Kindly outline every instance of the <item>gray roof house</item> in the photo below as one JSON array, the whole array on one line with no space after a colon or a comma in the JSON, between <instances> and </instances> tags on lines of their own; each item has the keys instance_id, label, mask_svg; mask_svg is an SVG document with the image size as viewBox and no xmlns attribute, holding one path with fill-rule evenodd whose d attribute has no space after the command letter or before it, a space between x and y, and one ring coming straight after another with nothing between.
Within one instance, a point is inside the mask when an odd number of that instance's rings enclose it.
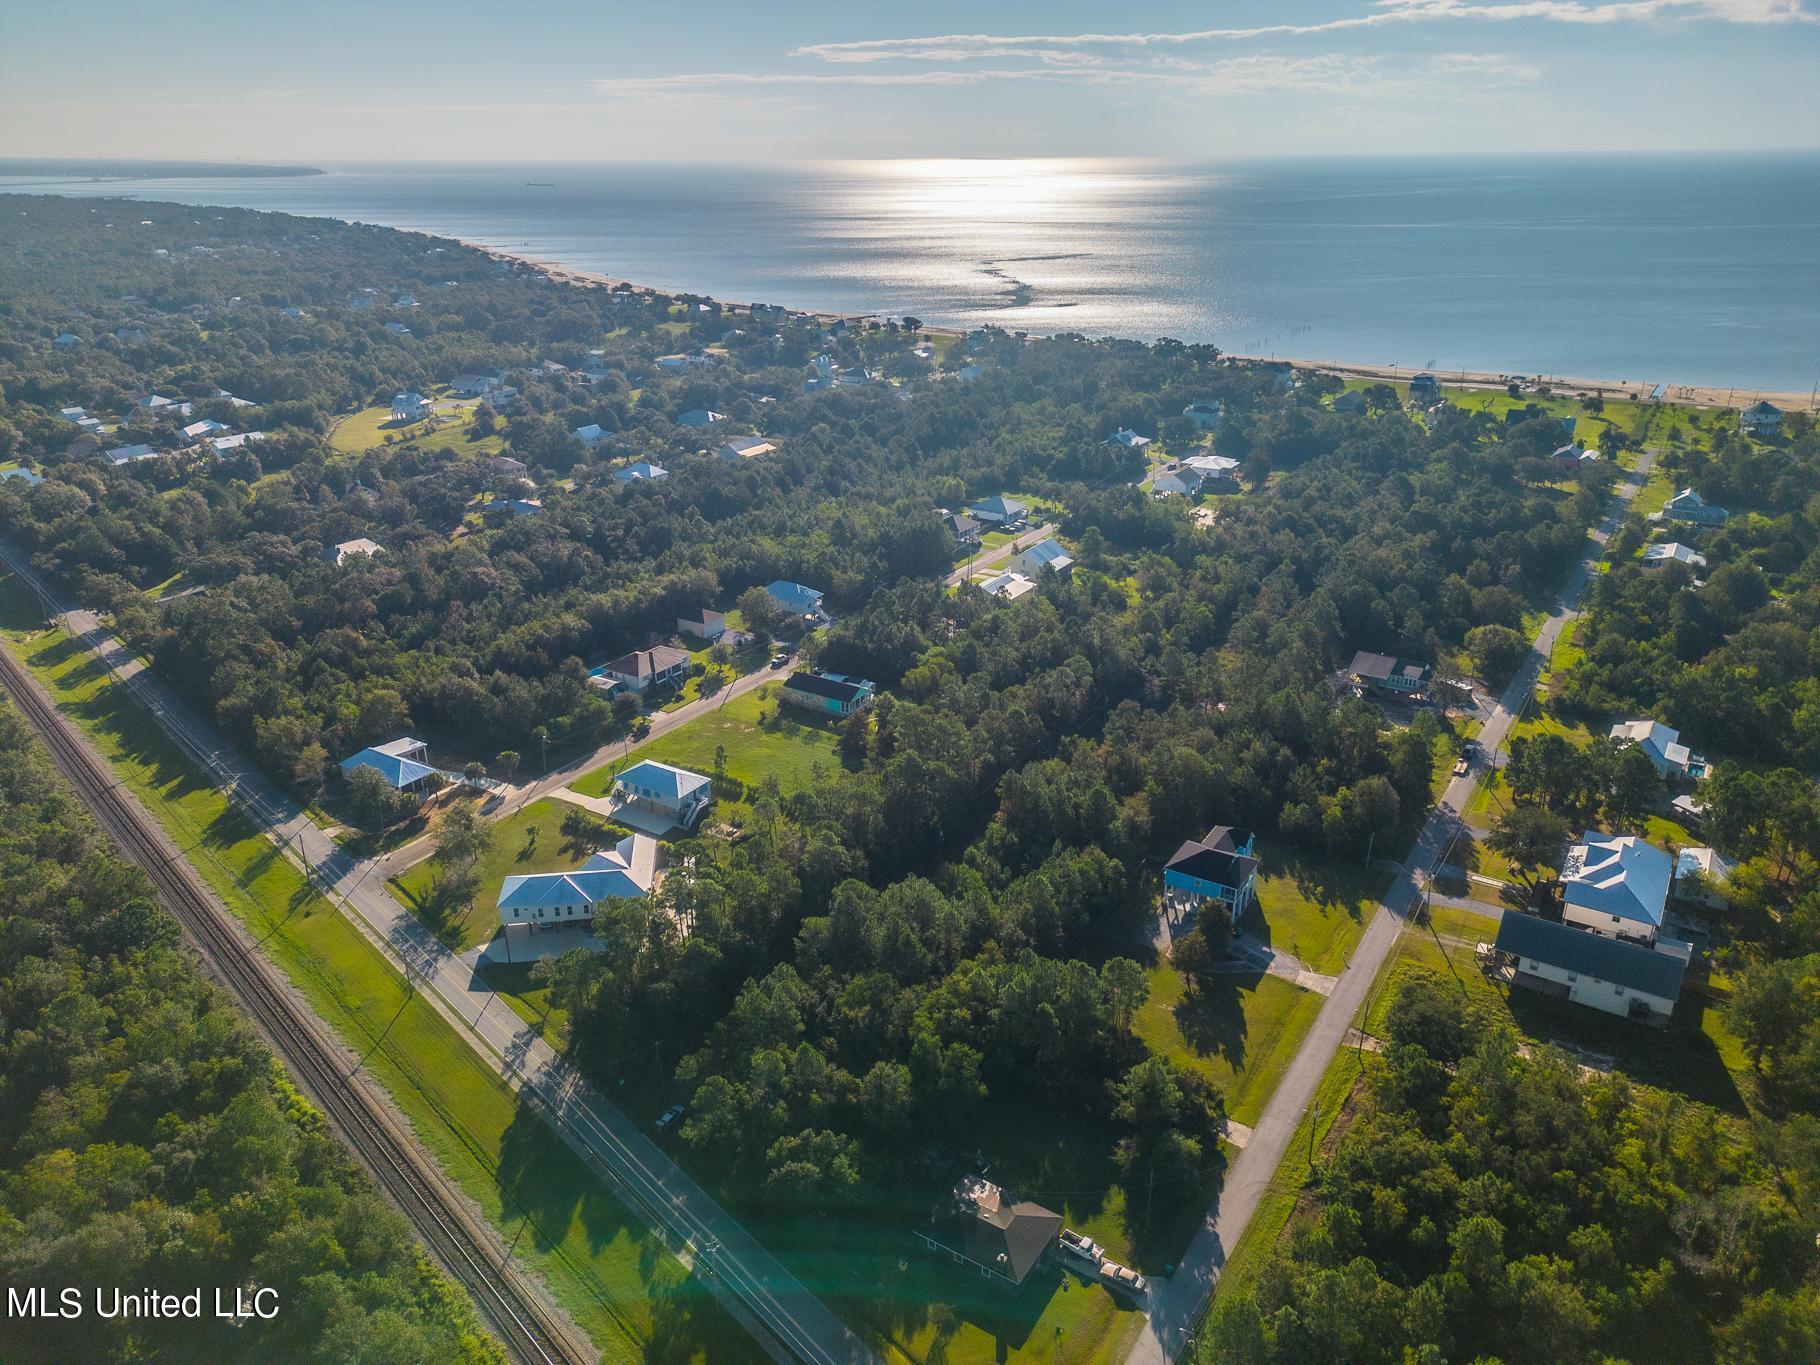
<instances>
[{"instance_id":1,"label":"gray roof house","mask_svg":"<svg viewBox=\"0 0 1820 1365\"><path fill-rule=\"evenodd\" d=\"M1739 428L1746 433L1760 437L1772 437L1780 432L1784 414L1778 407L1766 401L1760 401L1740 413Z\"/></svg>"},{"instance_id":2,"label":"gray roof house","mask_svg":"<svg viewBox=\"0 0 1820 1365\"><path fill-rule=\"evenodd\" d=\"M1609 1013L1657 1025L1666 1024L1673 1013L1690 955L1689 946L1669 939L1651 946L1610 938L1528 914L1507 911L1501 916L1494 949L1512 961L1512 984Z\"/></svg>"},{"instance_id":3,"label":"gray roof house","mask_svg":"<svg viewBox=\"0 0 1820 1365\"><path fill-rule=\"evenodd\" d=\"M979 1176L967 1175L933 1209L928 1223L915 1234L925 1247L970 1267L1008 1288L1020 1287L1058 1240L1063 1221L1061 1215L1033 1202L1013 1200L1005 1190Z\"/></svg>"}]
</instances>

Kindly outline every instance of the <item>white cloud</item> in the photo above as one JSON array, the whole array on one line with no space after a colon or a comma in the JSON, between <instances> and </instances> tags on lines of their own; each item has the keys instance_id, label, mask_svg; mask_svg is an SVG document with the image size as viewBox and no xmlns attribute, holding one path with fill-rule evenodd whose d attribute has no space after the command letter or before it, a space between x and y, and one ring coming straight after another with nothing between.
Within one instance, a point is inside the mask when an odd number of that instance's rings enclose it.
<instances>
[{"instance_id":1,"label":"white cloud","mask_svg":"<svg viewBox=\"0 0 1820 1365\"><path fill-rule=\"evenodd\" d=\"M868 63L893 60L952 61L1024 59L1055 63L1079 61L1082 49L1172 46L1216 42L1298 37L1437 20L1476 20L1490 22L1533 20L1586 25L1605 25L1666 20L1719 22L1745 25L1814 24L1819 19L1804 0L1602 0L1506 0L1502 3L1485 3L1481 0L1372 0L1369 13L1310 24L1276 24L1183 31L1022 35L959 34L812 44L797 48L791 55L841 63Z\"/></svg>"}]
</instances>

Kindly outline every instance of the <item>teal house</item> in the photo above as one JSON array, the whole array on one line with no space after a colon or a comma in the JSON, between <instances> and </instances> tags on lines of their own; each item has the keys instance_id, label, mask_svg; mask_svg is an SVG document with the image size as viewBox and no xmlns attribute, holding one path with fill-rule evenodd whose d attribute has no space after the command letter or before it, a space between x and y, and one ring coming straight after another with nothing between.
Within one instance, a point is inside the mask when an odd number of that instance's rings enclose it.
<instances>
[{"instance_id":1,"label":"teal house","mask_svg":"<svg viewBox=\"0 0 1820 1365\"><path fill-rule=\"evenodd\" d=\"M1185 841L1164 867L1164 898L1181 906L1197 906L1213 900L1226 905L1233 920L1237 920L1254 899L1259 862L1254 853L1255 837L1252 833L1217 825L1201 840Z\"/></svg>"},{"instance_id":2,"label":"teal house","mask_svg":"<svg viewBox=\"0 0 1820 1365\"><path fill-rule=\"evenodd\" d=\"M869 680L854 678L839 674L813 671L793 673L785 682L779 694L780 701L808 710L837 717L846 717L871 705L875 697L875 684Z\"/></svg>"}]
</instances>

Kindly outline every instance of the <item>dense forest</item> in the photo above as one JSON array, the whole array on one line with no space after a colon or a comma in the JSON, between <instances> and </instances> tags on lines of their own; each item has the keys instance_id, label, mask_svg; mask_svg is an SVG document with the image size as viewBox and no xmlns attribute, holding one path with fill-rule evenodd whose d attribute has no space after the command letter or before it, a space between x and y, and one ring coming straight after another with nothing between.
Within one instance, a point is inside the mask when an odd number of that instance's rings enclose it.
<instances>
[{"instance_id":1,"label":"dense forest","mask_svg":"<svg viewBox=\"0 0 1820 1365\"><path fill-rule=\"evenodd\" d=\"M1813 1229L1820 1216L1820 1121L1809 1115L1733 1128L1707 1109L1611 1076L1586 1080L1567 1056L1550 1048L1527 1056L1507 1024L1472 1016L1435 977L1408 982L1388 1015L1382 1066L1374 1066L1345 1135L1322 1160L1312 1188L1320 1210L1302 1224L1292 1252L1267 1267L1256 1292L1217 1306L1197 1358L1228 1365L1315 1361L1390 1362L1494 1359L1535 1365L1574 1360L1722 1361L1764 1365L1813 1360L1820 1351L1820 1308Z\"/></svg>"},{"instance_id":2,"label":"dense forest","mask_svg":"<svg viewBox=\"0 0 1820 1365\"><path fill-rule=\"evenodd\" d=\"M0 479L0 527L89 602L278 780L310 798L340 755L410 731L462 762L583 749L624 721L587 683L587 666L669 634L674 617L783 576L824 589L837 624L804 645L815 663L878 681L881 700L839 734L840 767L800 791L767 780L746 791L738 836L680 842L654 899L604 902L595 923L605 945L540 967L578 1062L613 1082L631 1057L665 1058L663 1084L690 1101L678 1140L691 1166L740 1207L895 1220L898 1178L930 1143L967 1147L993 1116L1015 1111L1030 1132L1088 1123L1128 1187L1164 1190L1158 1219L1192 1208L1220 1169L1225 1096L1132 1031L1150 979L1129 949L1168 850L1217 822L1261 830L1279 849L1355 863L1415 828L1433 799L1435 719L1396 726L1334 681L1354 649L1384 651L1501 681L1521 656L1526 615L1550 600L1610 495L1606 469L1554 467L1555 419L1507 423L1451 405L1412 415L1387 386L1337 414L1332 377L1228 360L1210 347L1000 333L932 338L912 321L852 324L628 288L578 287L431 237L288 217L139 203L12 198L0 274L0 460L26 461L43 480ZM1739 1028L1761 1060L1771 1115L1745 1134L1514 1049L1510 1039L1412 995L1342 1151L1322 1174L1319 1226L1219 1328L1250 1359L1420 1358L1759 1355L1811 1307L1812 1266L1789 1249L1814 1220L1810 1107L1820 1064L1820 913L1812 899L1815 743L1810 433L1785 449L1677 471L1758 511L1704 542L1715 566L1702 587L1618 564L1594 586L1583 655L1550 704L1591 713L1632 705L1672 720L1725 759L1712 785L1715 826L1765 892L1739 919ZM936 510L1002 491L1045 500L1079 564L1016 604L940 585L956 556ZM1213 448L1240 461L1241 489L1200 519L1135 487L1142 461L1105 438L1128 425L1185 445L1184 404L1222 402ZM337 446L335 428L403 391L506 370L518 394L425 437ZM191 400L194 413L267 434L219 457L186 454L179 422L137 405L148 392ZM1577 814L1630 810L1638 794L1618 763L1577 780ZM502 519L484 511L524 487L495 453L527 465L544 511ZM779 448L763 460L715 459L720 430L761 433ZM807 365L822 352L876 383L806 388ZM99 443L57 416L73 405L119 422ZM101 452L132 439L163 453L116 468ZM336 565L323 549L362 536L385 548ZM664 482L614 479L634 459L668 468ZM693 409L727 415L708 431L676 420Z\"/></svg>"},{"instance_id":3,"label":"dense forest","mask_svg":"<svg viewBox=\"0 0 1820 1365\"><path fill-rule=\"evenodd\" d=\"M0 1355L14 1362L110 1359L494 1362L504 1359L463 1293L425 1256L402 1217L385 1202L223 993L206 982L140 873L113 853L10 706L0 704L0 1279L12 1287L82 1287L87 1311L76 1321L0 1318ZM96 1314L91 1286L118 1286L125 1290L247 1286L277 1289L281 1310L271 1321L107 1320Z\"/></svg>"}]
</instances>

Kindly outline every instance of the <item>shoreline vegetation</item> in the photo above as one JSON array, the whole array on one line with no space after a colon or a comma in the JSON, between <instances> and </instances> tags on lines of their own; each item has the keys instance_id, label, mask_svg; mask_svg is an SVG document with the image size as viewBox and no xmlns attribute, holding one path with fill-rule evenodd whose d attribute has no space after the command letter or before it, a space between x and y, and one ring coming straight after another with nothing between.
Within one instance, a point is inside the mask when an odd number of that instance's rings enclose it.
<instances>
[{"instance_id":1,"label":"shoreline vegetation","mask_svg":"<svg viewBox=\"0 0 1820 1365\"><path fill-rule=\"evenodd\" d=\"M116 159L101 160L46 158L0 158L0 176L36 175L93 181L120 179L212 178L272 178L325 175L323 168L305 165Z\"/></svg>"},{"instance_id":2,"label":"shoreline vegetation","mask_svg":"<svg viewBox=\"0 0 1820 1365\"><path fill-rule=\"evenodd\" d=\"M1448 386L1502 391L1513 380L1531 389L1544 384L1556 396L1572 399L1593 397L1711 408L1741 407L1763 399L1790 411L1820 412L1816 393L1658 380L1618 380L1463 369L1431 370ZM664 288L578 267L556 258L503 248L476 239L426 231L424 235L453 241L500 261L533 267L558 283L652 294L708 299L731 311L750 310L754 301L720 299L683 288ZM1228 352L1221 353L1236 361L1286 364L1295 368L1331 374L1342 379L1403 384L1423 369L1419 366L1378 365L1336 360ZM812 317L831 320L848 316L881 320L889 314L840 312L779 305ZM976 328L923 322L918 330L931 335L963 337Z\"/></svg>"}]
</instances>

